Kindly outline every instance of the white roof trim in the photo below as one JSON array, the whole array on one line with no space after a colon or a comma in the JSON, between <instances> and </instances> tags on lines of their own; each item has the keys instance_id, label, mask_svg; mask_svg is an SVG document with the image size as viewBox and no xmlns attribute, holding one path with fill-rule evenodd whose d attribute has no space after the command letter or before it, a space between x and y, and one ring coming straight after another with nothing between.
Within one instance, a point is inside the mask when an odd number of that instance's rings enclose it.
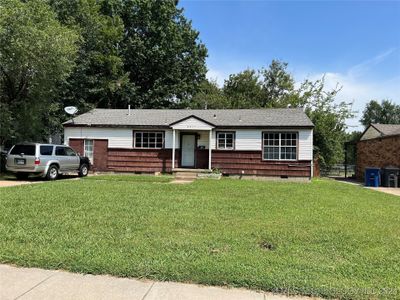
<instances>
[{"instance_id":1,"label":"white roof trim","mask_svg":"<svg viewBox=\"0 0 400 300\"><path fill-rule=\"evenodd\" d=\"M172 129L187 130L211 130L215 127L207 123L202 121L197 118L193 117L191 117L176 123L171 126Z\"/></svg>"}]
</instances>

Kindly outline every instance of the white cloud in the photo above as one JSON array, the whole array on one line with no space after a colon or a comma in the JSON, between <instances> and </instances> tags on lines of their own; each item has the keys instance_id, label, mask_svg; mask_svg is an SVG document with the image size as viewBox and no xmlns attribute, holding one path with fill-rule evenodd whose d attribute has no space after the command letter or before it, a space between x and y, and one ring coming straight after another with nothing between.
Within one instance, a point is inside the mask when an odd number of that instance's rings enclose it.
<instances>
[{"instance_id":1,"label":"white cloud","mask_svg":"<svg viewBox=\"0 0 400 300\"><path fill-rule=\"evenodd\" d=\"M221 71L214 69L209 69L206 75L207 79L211 81L216 81L218 85L218 86L222 87L224 83L224 80L228 78L229 76L229 74L227 74Z\"/></svg>"},{"instance_id":2,"label":"white cloud","mask_svg":"<svg viewBox=\"0 0 400 300\"><path fill-rule=\"evenodd\" d=\"M314 80L319 79L325 76L325 85L327 90L335 88L338 83L342 88L337 97L337 101L353 102L353 109L355 113L355 117L347 121L350 131L355 130L362 130L363 128L359 121L362 115L363 110L368 102L373 99L379 100L388 99L400 104L400 75L390 78L376 78L373 80L367 78L370 73L374 72L373 68L382 62L395 52L396 49L391 49L387 51L352 67L347 72L341 73L336 73L330 72L313 74L307 78ZM300 80L303 79L296 77Z\"/></svg>"},{"instance_id":3,"label":"white cloud","mask_svg":"<svg viewBox=\"0 0 400 300\"><path fill-rule=\"evenodd\" d=\"M325 75L325 85L327 90L331 90L338 85L343 87L337 96L337 101L353 102L353 109L355 113L355 117L346 121L349 127L349 131L358 130L362 130L363 128L359 121L366 104L373 99L380 100L385 99L389 99L400 105L400 74L394 77L388 78L379 77L370 75L374 75L375 70L380 64L388 59L393 57L394 54L399 55L399 49L392 48L351 67L347 71L341 72L308 72L308 74L296 72L295 65L289 65L294 72L294 76L297 81L296 86L306 79L315 80L320 79ZM207 74L208 79L217 81L219 86L223 86L224 80L228 78L230 74L239 72L245 69L236 68L223 71L211 67Z\"/></svg>"},{"instance_id":4,"label":"white cloud","mask_svg":"<svg viewBox=\"0 0 400 300\"><path fill-rule=\"evenodd\" d=\"M376 66L382 62L386 59L392 54L396 51L396 48L392 48L379 54L374 57L354 66L350 68L347 74L352 77L356 78L364 75L370 71L375 66Z\"/></svg>"}]
</instances>

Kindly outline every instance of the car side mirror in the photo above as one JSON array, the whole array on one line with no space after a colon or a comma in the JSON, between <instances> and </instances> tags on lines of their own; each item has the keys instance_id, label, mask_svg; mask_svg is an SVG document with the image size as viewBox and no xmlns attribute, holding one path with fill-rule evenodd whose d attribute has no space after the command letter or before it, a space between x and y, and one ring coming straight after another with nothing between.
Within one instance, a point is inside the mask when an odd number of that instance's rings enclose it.
<instances>
[{"instance_id":1,"label":"car side mirror","mask_svg":"<svg viewBox=\"0 0 400 300\"><path fill-rule=\"evenodd\" d=\"M80 156L81 156L80 152L77 152L77 155Z\"/></svg>"}]
</instances>

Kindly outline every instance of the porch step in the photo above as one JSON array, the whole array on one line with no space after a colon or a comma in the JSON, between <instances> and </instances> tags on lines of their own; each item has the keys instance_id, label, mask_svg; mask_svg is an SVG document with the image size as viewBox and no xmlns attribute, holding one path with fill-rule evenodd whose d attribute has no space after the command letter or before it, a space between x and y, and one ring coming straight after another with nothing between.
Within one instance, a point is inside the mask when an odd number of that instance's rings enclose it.
<instances>
[{"instance_id":1,"label":"porch step","mask_svg":"<svg viewBox=\"0 0 400 300\"><path fill-rule=\"evenodd\" d=\"M197 173L193 172L175 172L174 175L175 178L179 178L196 179L197 177Z\"/></svg>"},{"instance_id":2,"label":"porch step","mask_svg":"<svg viewBox=\"0 0 400 300\"><path fill-rule=\"evenodd\" d=\"M196 169L180 168L175 168L171 170L174 172L178 172L191 173L209 173L212 171L208 169Z\"/></svg>"},{"instance_id":3,"label":"porch step","mask_svg":"<svg viewBox=\"0 0 400 300\"><path fill-rule=\"evenodd\" d=\"M175 180L188 181L193 181L197 179L198 178L198 174L210 173L210 170L202 169L174 169L173 172L175 179Z\"/></svg>"}]
</instances>

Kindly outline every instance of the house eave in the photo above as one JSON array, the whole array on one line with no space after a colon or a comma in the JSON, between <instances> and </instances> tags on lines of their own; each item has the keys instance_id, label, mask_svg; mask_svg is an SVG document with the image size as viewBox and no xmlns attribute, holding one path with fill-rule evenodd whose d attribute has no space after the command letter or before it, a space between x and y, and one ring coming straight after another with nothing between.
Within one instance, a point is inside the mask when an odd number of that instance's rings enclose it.
<instances>
[{"instance_id":1,"label":"house eave","mask_svg":"<svg viewBox=\"0 0 400 300\"><path fill-rule=\"evenodd\" d=\"M288 129L292 128L301 129L314 129L315 125L306 125L308 126L300 125L302 126L296 125L267 125L263 126L245 125L221 125L219 126L214 126L215 129L273 129ZM68 123L62 125L65 127L83 127L106 128L154 128L171 129L170 125L133 125L135 124L130 125L114 124L86 124Z\"/></svg>"}]
</instances>

